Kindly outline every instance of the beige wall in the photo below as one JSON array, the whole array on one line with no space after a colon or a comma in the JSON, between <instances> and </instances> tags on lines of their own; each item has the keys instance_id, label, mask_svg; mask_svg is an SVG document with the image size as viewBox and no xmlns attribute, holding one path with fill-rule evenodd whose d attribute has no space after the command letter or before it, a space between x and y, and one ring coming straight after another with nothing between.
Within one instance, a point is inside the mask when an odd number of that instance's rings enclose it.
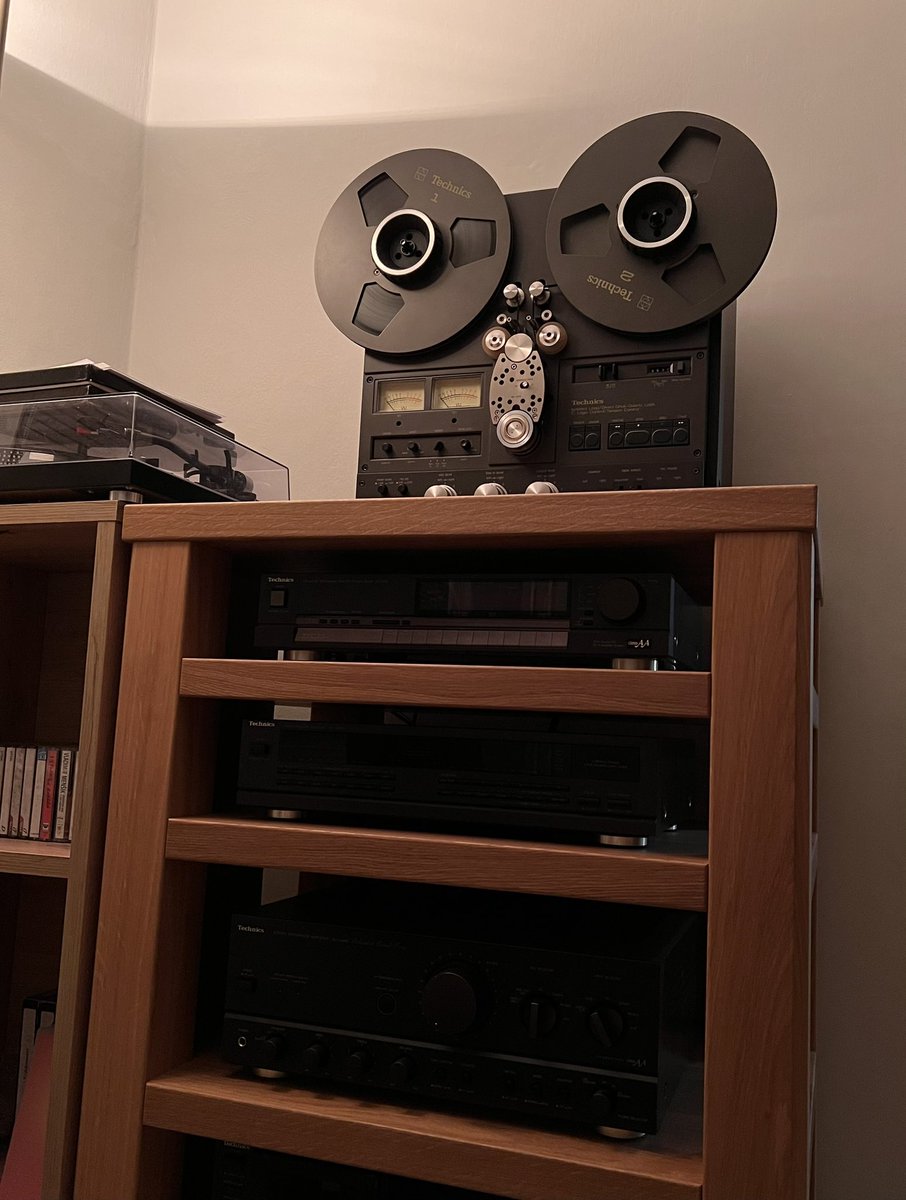
<instances>
[{"instance_id":1,"label":"beige wall","mask_svg":"<svg viewBox=\"0 0 906 1200\"><path fill-rule=\"evenodd\" d=\"M91 357L124 365L128 357L141 196L144 109L146 105L153 20L152 0L11 0L0 105L0 370L19 369Z\"/></svg>"}]
</instances>

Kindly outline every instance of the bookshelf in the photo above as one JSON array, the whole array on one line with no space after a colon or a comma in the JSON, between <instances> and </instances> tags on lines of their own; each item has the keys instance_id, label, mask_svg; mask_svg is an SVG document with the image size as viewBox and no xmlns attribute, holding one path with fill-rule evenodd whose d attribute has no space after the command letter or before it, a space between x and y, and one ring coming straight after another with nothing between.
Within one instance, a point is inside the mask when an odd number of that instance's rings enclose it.
<instances>
[{"instance_id":1,"label":"bookshelf","mask_svg":"<svg viewBox=\"0 0 906 1200\"><path fill-rule=\"evenodd\" d=\"M70 1200L72 1194L95 946L96 927L125 607L129 552L121 539L122 503L110 501L0 505L0 743L80 745L79 791L71 844L2 838L0 844L0 1040L0 1112L8 1118L14 1105L22 1002L24 996L57 987L58 996L42 1200Z\"/></svg>"},{"instance_id":2,"label":"bookshelf","mask_svg":"<svg viewBox=\"0 0 906 1200\"><path fill-rule=\"evenodd\" d=\"M807 1200L812 1190L812 1138L815 821L813 763L816 491L812 486L538 497L460 498L441 504L405 500L160 507L126 513L124 535L134 549L99 937L99 973L92 1014L75 1200L178 1200L186 1135L228 1140L526 1200L767 1200ZM216 868L220 890L263 866L295 870L325 887L334 875L413 880L689 909L709 916L704 1074L691 1073L659 1134L633 1146L478 1114L248 1078L212 1054L217 1021L196 1036L204 927L206 876ZM709 723L712 813L708 837L645 851L308 824L276 824L227 812L213 773L221 709L240 701L330 704L397 704L637 714ZM622 560L677 572L688 589L714 605L711 673L266 661L229 656L227 630L231 591L238 580L292 557L325 557L351 571L374 552L392 556L413 552L525 555L536 567L545 551L597 566Z\"/></svg>"}]
</instances>

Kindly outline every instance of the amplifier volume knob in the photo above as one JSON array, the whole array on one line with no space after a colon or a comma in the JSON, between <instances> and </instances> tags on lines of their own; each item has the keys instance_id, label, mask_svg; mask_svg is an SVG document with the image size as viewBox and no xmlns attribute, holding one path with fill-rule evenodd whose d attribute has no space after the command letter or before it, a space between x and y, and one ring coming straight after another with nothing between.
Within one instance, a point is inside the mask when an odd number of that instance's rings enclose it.
<instances>
[{"instance_id":1,"label":"amplifier volume knob","mask_svg":"<svg viewBox=\"0 0 906 1200\"><path fill-rule=\"evenodd\" d=\"M429 487L425 492L425 496L430 498L447 497L452 497L457 495L456 491L451 485L443 484L437 484Z\"/></svg>"},{"instance_id":2,"label":"amplifier volume knob","mask_svg":"<svg viewBox=\"0 0 906 1200\"><path fill-rule=\"evenodd\" d=\"M322 1070L326 1067L329 1057L329 1049L325 1042L314 1042L302 1053L301 1060L303 1069L307 1071L317 1071Z\"/></svg>"},{"instance_id":3,"label":"amplifier volume knob","mask_svg":"<svg viewBox=\"0 0 906 1200\"><path fill-rule=\"evenodd\" d=\"M617 1044L623 1035L625 1025L622 1013L617 1009L609 1005L603 1005L591 1012L589 1019L589 1029L597 1040L606 1047L610 1048Z\"/></svg>"},{"instance_id":4,"label":"amplifier volume knob","mask_svg":"<svg viewBox=\"0 0 906 1200\"><path fill-rule=\"evenodd\" d=\"M535 481L526 487L526 494L551 494L558 493L558 488L552 482L546 481Z\"/></svg>"},{"instance_id":5,"label":"amplifier volume knob","mask_svg":"<svg viewBox=\"0 0 906 1200\"><path fill-rule=\"evenodd\" d=\"M640 613L644 599L642 589L633 580L626 578L616 578L605 581L598 589L598 608L601 614L606 620L617 623L627 622Z\"/></svg>"},{"instance_id":6,"label":"amplifier volume knob","mask_svg":"<svg viewBox=\"0 0 906 1200\"><path fill-rule=\"evenodd\" d=\"M434 1031L442 1035L453 1036L465 1033L478 1023L481 1011L481 987L460 967L452 967L434 974L423 987L422 1004L424 1015Z\"/></svg>"},{"instance_id":7,"label":"amplifier volume knob","mask_svg":"<svg viewBox=\"0 0 906 1200\"><path fill-rule=\"evenodd\" d=\"M531 1039L535 1040L551 1033L556 1026L558 1017L556 1005L551 999L543 996L530 996L523 1003L521 1009L521 1019Z\"/></svg>"},{"instance_id":8,"label":"amplifier volume knob","mask_svg":"<svg viewBox=\"0 0 906 1200\"><path fill-rule=\"evenodd\" d=\"M413 1079L415 1072L415 1063L413 1059L405 1056L394 1061L389 1068L389 1079L391 1083L396 1086L401 1086L407 1084Z\"/></svg>"},{"instance_id":9,"label":"amplifier volume knob","mask_svg":"<svg viewBox=\"0 0 906 1200\"><path fill-rule=\"evenodd\" d=\"M483 483L476 488L475 495L485 496L496 495L503 495L507 494L505 489L500 483Z\"/></svg>"}]
</instances>

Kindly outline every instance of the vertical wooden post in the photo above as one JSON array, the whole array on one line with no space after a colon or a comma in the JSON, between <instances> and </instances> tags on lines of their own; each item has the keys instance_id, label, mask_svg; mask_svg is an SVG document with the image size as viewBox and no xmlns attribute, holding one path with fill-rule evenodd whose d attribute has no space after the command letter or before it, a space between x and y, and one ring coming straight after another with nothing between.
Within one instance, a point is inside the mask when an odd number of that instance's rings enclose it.
<instances>
[{"instance_id":1,"label":"vertical wooden post","mask_svg":"<svg viewBox=\"0 0 906 1200\"><path fill-rule=\"evenodd\" d=\"M810 917L813 556L811 536L798 533L717 534L715 546L712 676L712 747L709 852L709 927L704 1129L704 1200L805 1200L808 1193L808 1131L810 1052Z\"/></svg>"},{"instance_id":2,"label":"vertical wooden post","mask_svg":"<svg viewBox=\"0 0 906 1200\"><path fill-rule=\"evenodd\" d=\"M64 1200L71 1195L75 1168L100 887L115 723L112 717L117 705L130 551L121 539L119 523L104 522L97 529L80 733L78 817L74 824L59 982L54 1042L54 1077L65 1079L65 1085L53 1088L49 1105L43 1187L43 1200ZM68 1064L64 1074L58 1075L58 1064Z\"/></svg>"},{"instance_id":3,"label":"vertical wooden post","mask_svg":"<svg viewBox=\"0 0 906 1200\"><path fill-rule=\"evenodd\" d=\"M206 776L213 766L213 712L178 696L182 657L222 653L228 598L228 575L224 558L215 551L182 543L154 543L134 547L110 799L109 828L98 931L97 953L75 1193L77 1200L123 1200L175 1194L178 1138L154 1133L154 1170L141 1171L144 1085L149 1074L175 1065L190 1054L204 878L202 867L165 862L167 817L195 813L208 801Z\"/></svg>"}]
</instances>

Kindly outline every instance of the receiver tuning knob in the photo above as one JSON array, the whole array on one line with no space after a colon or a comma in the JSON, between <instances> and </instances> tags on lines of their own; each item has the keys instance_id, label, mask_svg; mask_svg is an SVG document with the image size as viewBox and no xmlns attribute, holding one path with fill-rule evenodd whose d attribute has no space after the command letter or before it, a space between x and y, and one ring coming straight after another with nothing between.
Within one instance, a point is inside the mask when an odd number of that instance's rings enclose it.
<instances>
[{"instance_id":1,"label":"receiver tuning knob","mask_svg":"<svg viewBox=\"0 0 906 1200\"><path fill-rule=\"evenodd\" d=\"M526 489L526 494L550 494L557 493L559 490L556 485L549 481L535 481L528 485Z\"/></svg>"},{"instance_id":2,"label":"receiver tuning knob","mask_svg":"<svg viewBox=\"0 0 906 1200\"><path fill-rule=\"evenodd\" d=\"M474 494L479 496L502 495L507 494L505 489L500 483L486 482L477 487Z\"/></svg>"},{"instance_id":3,"label":"receiver tuning knob","mask_svg":"<svg viewBox=\"0 0 906 1200\"><path fill-rule=\"evenodd\" d=\"M452 497L457 495L456 491L451 485L445 484L437 484L429 487L425 492L425 496L431 498L439 498Z\"/></svg>"}]
</instances>

